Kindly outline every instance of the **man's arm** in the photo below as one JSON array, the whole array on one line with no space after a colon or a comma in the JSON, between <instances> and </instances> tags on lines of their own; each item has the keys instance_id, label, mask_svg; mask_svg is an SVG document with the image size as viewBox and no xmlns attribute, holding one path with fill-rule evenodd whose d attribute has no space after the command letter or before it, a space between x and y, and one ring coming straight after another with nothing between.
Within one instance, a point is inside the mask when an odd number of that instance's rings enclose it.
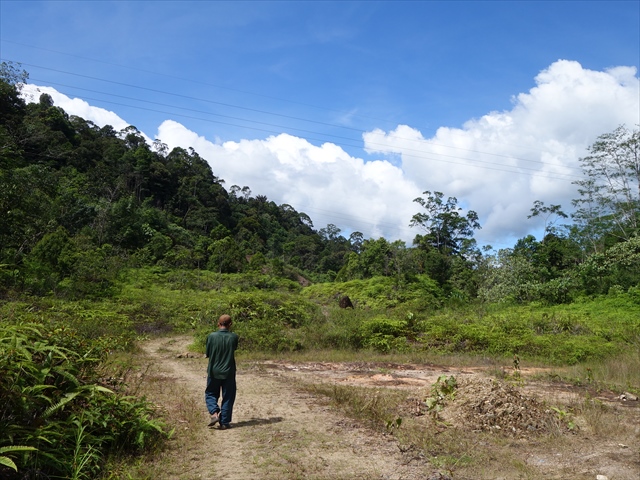
<instances>
[{"instance_id":1,"label":"man's arm","mask_svg":"<svg viewBox=\"0 0 640 480\"><path fill-rule=\"evenodd\" d=\"M204 353L205 358L209 358L210 352L209 354L210 350L209 346L210 344L210 339L208 335L205 346L205 355Z\"/></svg>"}]
</instances>

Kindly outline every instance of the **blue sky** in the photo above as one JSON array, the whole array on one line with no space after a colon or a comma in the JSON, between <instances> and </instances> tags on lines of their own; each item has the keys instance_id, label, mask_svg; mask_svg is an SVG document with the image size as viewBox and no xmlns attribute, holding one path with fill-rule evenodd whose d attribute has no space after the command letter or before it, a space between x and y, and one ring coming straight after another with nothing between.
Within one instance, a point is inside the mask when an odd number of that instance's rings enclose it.
<instances>
[{"instance_id":1,"label":"blue sky","mask_svg":"<svg viewBox=\"0 0 640 480\"><path fill-rule=\"evenodd\" d=\"M535 199L569 208L580 173L578 159L598 136L624 124L631 128L640 123L640 1L373 2L283 1L226 2L120 1L0 1L0 58L21 63L31 76L25 92L48 91L64 110L100 123L108 122L119 128L131 123L151 139L159 138L170 146L195 147L227 185L244 185L278 203L287 203L311 216L317 229L335 223L346 236L356 229L367 236L410 241L419 231L407 228L411 217L421 209L412 200L426 190L440 191L479 213L483 228L475 236L481 242L504 248L528 233L539 234L540 225L526 218Z\"/></svg>"}]
</instances>

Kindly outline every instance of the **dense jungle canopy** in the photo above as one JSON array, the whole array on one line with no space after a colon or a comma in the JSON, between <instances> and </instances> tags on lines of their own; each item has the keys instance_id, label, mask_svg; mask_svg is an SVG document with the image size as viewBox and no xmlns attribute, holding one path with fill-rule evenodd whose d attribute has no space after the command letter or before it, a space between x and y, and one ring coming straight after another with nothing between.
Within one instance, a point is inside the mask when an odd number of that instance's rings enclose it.
<instances>
[{"instance_id":1,"label":"dense jungle canopy","mask_svg":"<svg viewBox=\"0 0 640 480\"><path fill-rule=\"evenodd\" d=\"M261 272L302 282L344 281L382 276L394 278L398 289L426 275L436 284L441 299L525 302L539 300L550 303L568 302L583 294L606 293L611 287L626 291L640 282L640 189L639 132L621 127L597 139L582 162L584 180L577 182L581 196L575 200L571 224L558 226L558 221L568 218L560 206L535 202L530 215L545 218L545 235L540 241L530 235L519 240L512 249L480 252L472 233L481 226L473 210L463 216L455 198L445 199L444 193L424 191L424 198L416 199L418 213L406 221L419 229L412 246L382 238L367 239L358 231L345 238L334 224L316 230L310 217L286 204L278 205L263 195L254 195L248 186L226 185L194 149L175 148L170 151L159 140L150 145L133 125L119 132L67 114L44 93L36 103L27 103L20 97L20 85L29 76L11 65L3 64L0 86L0 292L5 295L18 292L74 298L109 295L122 268L149 266L186 269L205 269L221 273Z\"/></svg>"}]
</instances>

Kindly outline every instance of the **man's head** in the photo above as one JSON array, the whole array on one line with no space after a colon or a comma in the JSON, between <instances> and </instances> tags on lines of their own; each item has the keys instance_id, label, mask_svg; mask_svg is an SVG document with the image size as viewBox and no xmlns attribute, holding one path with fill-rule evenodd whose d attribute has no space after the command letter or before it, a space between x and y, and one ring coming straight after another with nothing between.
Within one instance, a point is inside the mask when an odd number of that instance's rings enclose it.
<instances>
[{"instance_id":1,"label":"man's head","mask_svg":"<svg viewBox=\"0 0 640 480\"><path fill-rule=\"evenodd\" d=\"M224 314L219 317L218 322L218 327L224 328L228 329L231 325L232 323L231 316L227 314Z\"/></svg>"}]
</instances>

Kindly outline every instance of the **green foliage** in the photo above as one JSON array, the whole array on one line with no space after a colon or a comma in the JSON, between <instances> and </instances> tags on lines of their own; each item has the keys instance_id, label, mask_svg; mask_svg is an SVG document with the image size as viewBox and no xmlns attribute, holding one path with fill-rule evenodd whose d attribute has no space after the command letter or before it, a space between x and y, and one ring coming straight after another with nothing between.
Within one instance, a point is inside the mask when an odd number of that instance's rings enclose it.
<instances>
[{"instance_id":1,"label":"green foliage","mask_svg":"<svg viewBox=\"0 0 640 480\"><path fill-rule=\"evenodd\" d=\"M482 280L478 293L481 299L490 303L510 303L523 304L536 301L540 301L550 305L570 302L580 293L581 281L575 270L567 265L576 258L573 254L567 253L570 249L568 241L548 234L544 242L537 242L532 235L519 240L513 249L502 249L494 256L486 257Z\"/></svg>"},{"instance_id":2,"label":"green foliage","mask_svg":"<svg viewBox=\"0 0 640 480\"><path fill-rule=\"evenodd\" d=\"M579 274L585 289L586 293L607 293L611 287L617 286L624 291L640 285L640 236L633 236L628 241L617 243L605 252L591 255L586 260L578 269Z\"/></svg>"},{"instance_id":3,"label":"green foliage","mask_svg":"<svg viewBox=\"0 0 640 480\"><path fill-rule=\"evenodd\" d=\"M453 376L440 375L436 381L431 387L430 395L425 398L423 402L427 408L427 412L435 419L438 419L439 412L444 408L447 400L453 400L458 386L456 378Z\"/></svg>"},{"instance_id":4,"label":"green foliage","mask_svg":"<svg viewBox=\"0 0 640 480\"><path fill-rule=\"evenodd\" d=\"M60 328L49 331L36 324L0 324L0 432L0 452L21 451L20 457L10 461L4 456L0 464L15 469L15 475L0 468L3 478L22 478L34 476L73 478L95 478L107 453L121 450L134 451L147 447L166 435L161 424L152 418L150 405L143 400L123 396L99 384L101 372L100 367L106 354L103 343L78 339L76 331Z\"/></svg>"},{"instance_id":5,"label":"green foliage","mask_svg":"<svg viewBox=\"0 0 640 480\"><path fill-rule=\"evenodd\" d=\"M17 472L18 470L16 465L6 454L22 451L32 451L37 450L33 447L19 446L6 446L4 447L0 447L0 469L2 465L3 466L11 468Z\"/></svg>"},{"instance_id":6,"label":"green foliage","mask_svg":"<svg viewBox=\"0 0 640 480\"><path fill-rule=\"evenodd\" d=\"M227 311L234 320L234 329L242 338L242 348L261 351L289 351L301 349L303 344L290 336L290 330L298 328L308 323L312 317L316 307L312 304L286 294L280 294L256 292L230 295L227 300Z\"/></svg>"},{"instance_id":7,"label":"green foliage","mask_svg":"<svg viewBox=\"0 0 640 480\"><path fill-rule=\"evenodd\" d=\"M322 349L354 350L362 348L362 339L359 333L360 325L364 322L371 316L371 312L358 309L341 309L336 305L323 307L324 315L321 316L316 314L310 324L302 328L301 334L309 348Z\"/></svg>"},{"instance_id":8,"label":"green foliage","mask_svg":"<svg viewBox=\"0 0 640 480\"><path fill-rule=\"evenodd\" d=\"M482 352L507 357L516 354L522 358L536 358L556 364L575 364L591 359L601 359L611 356L622 348L636 344L640 339L640 307L629 294L624 294L611 297L604 297L584 303L551 307L505 307L488 312L469 310L443 311L421 320L416 324L417 340L427 349L445 352Z\"/></svg>"},{"instance_id":9,"label":"green foliage","mask_svg":"<svg viewBox=\"0 0 640 480\"><path fill-rule=\"evenodd\" d=\"M410 281L399 283L396 278L379 276L366 280L353 280L345 282L314 284L304 289L303 294L309 298L326 303L337 302L342 295L348 295L357 308L389 308L398 306L402 304L409 308L415 307L421 309L438 308L441 304L442 292L435 282L425 275L417 275Z\"/></svg>"},{"instance_id":10,"label":"green foliage","mask_svg":"<svg viewBox=\"0 0 640 480\"><path fill-rule=\"evenodd\" d=\"M114 280L123 265L160 266L169 268L208 269L219 273L266 272L286 275L295 270L307 278L333 278L342 267L352 245L334 224L315 232L310 218L287 205L278 206L262 195L252 197L250 188L234 186L226 191L205 160L192 149L175 148L169 152L159 140L149 147L140 131L131 126L118 133L110 126L101 128L78 117L70 117L47 95L42 95L39 102L26 104L20 97L18 89L27 75L14 65L3 62L0 67L0 141L3 146L0 156L0 236L0 291L26 291L38 295L50 294L67 298L87 298L110 295Z\"/></svg>"},{"instance_id":11,"label":"green foliage","mask_svg":"<svg viewBox=\"0 0 640 480\"><path fill-rule=\"evenodd\" d=\"M425 191L426 200L419 196L413 201L419 204L427 211L415 214L412 218L410 226L417 226L428 232L413 243L429 245L445 255L461 253L464 249L464 240L473 237L473 229L481 229L477 213L470 209L466 216L459 215L462 208L458 207L456 197L450 197L444 202L444 193Z\"/></svg>"},{"instance_id":12,"label":"green foliage","mask_svg":"<svg viewBox=\"0 0 640 480\"><path fill-rule=\"evenodd\" d=\"M397 351L399 352L408 351L407 335L409 334L407 322L402 320L396 320L383 317L375 317L362 323L358 329L359 343L366 348L371 348L382 353L387 353L391 351Z\"/></svg>"}]
</instances>

